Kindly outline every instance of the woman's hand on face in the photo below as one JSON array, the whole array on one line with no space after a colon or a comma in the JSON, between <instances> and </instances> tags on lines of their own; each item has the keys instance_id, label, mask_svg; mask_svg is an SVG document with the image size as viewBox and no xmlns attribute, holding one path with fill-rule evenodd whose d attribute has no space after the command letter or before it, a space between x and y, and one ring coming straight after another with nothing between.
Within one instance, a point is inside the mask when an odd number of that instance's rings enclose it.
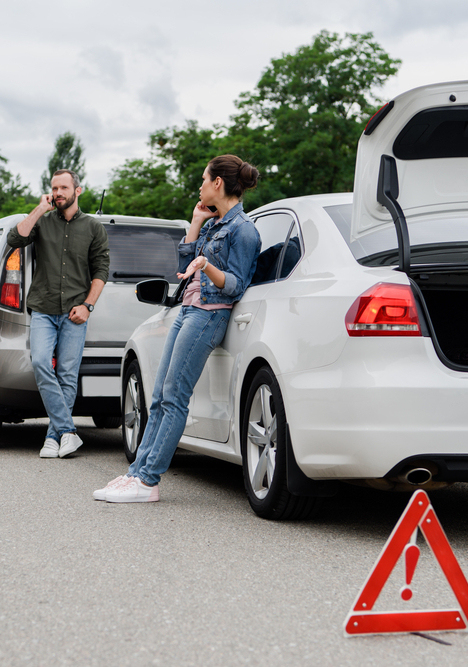
<instances>
[{"instance_id":1,"label":"woman's hand on face","mask_svg":"<svg viewBox=\"0 0 468 667\"><path fill-rule=\"evenodd\" d=\"M203 205L201 201L199 201L194 208L192 218L192 222L193 222L202 224L206 219L212 218L217 214L212 212L209 208Z\"/></svg>"},{"instance_id":2,"label":"woman's hand on face","mask_svg":"<svg viewBox=\"0 0 468 667\"><path fill-rule=\"evenodd\" d=\"M193 260L189 265L185 273L177 273L178 279L180 280L185 279L194 274L197 270L202 268L206 263L206 257L200 255Z\"/></svg>"},{"instance_id":3,"label":"woman's hand on face","mask_svg":"<svg viewBox=\"0 0 468 667\"><path fill-rule=\"evenodd\" d=\"M213 217L215 215L210 210L199 201L195 207L193 213L191 224L187 234L185 242L190 243L194 241L198 238L200 231L203 225L206 220Z\"/></svg>"}]
</instances>

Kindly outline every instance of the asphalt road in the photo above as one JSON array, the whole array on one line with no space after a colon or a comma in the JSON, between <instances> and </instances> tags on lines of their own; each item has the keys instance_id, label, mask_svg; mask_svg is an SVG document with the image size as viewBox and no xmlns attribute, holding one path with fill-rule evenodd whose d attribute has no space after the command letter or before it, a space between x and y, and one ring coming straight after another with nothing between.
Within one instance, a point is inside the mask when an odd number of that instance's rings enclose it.
<instances>
[{"instance_id":1,"label":"asphalt road","mask_svg":"<svg viewBox=\"0 0 468 667\"><path fill-rule=\"evenodd\" d=\"M0 433L0 565L0 664L4 667L23 666L136 667L157 665L167 667L314 666L467 665L468 634L462 632L416 635L344 637L343 623L375 561L410 497L345 486L337 497L325 501L317 518L306 522L274 523L258 519L251 511L244 495L241 468L192 454L178 453L162 482L160 503L116 505L92 500L92 491L127 469L120 444L121 430L97 430L84 419L76 421L85 444L72 459L42 460L37 456L45 433L44 421L2 426ZM404 603L397 592L405 582L404 565L399 563L375 606L381 610L454 608L458 604L424 539L419 539L422 554L412 581L414 598ZM468 486L460 485L429 495L461 566L468 576Z\"/></svg>"}]
</instances>

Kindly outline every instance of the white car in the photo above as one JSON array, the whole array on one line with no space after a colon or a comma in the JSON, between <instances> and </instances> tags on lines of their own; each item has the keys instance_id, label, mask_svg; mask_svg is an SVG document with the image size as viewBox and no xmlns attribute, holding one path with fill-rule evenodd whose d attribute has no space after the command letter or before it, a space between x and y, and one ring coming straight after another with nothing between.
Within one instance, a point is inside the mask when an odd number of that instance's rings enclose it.
<instances>
[{"instance_id":1,"label":"white car","mask_svg":"<svg viewBox=\"0 0 468 667\"><path fill-rule=\"evenodd\" d=\"M179 447L243 465L246 490L253 511L265 518L307 517L320 497L334 492L337 480L368 484L383 489L437 488L468 477L468 81L422 87L398 96L371 119L359 143L354 193L309 196L273 202L250 213L263 240L256 276L240 302L235 305L223 344L212 353L192 397L187 425ZM129 460L134 457L141 435L166 334L179 309L162 281L145 281L138 286L139 298L167 306L136 329L126 345L123 363L124 446Z\"/></svg>"}]
</instances>

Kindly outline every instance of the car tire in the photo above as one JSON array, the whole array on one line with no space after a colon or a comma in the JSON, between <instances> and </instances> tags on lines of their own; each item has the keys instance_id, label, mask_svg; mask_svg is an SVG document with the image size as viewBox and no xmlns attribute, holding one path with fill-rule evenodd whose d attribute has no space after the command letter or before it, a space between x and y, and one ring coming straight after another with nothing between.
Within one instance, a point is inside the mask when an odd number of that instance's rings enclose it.
<instances>
[{"instance_id":1,"label":"car tire","mask_svg":"<svg viewBox=\"0 0 468 667\"><path fill-rule=\"evenodd\" d=\"M243 465L244 482L248 498L253 511L261 518L278 520L283 519L304 519L310 517L319 505L319 498L295 496L288 491L286 473L286 448L287 426L285 410L279 385L272 371L268 366L264 366L257 372L252 381L248 392L243 417L241 436L241 446Z\"/></svg>"},{"instance_id":2,"label":"car tire","mask_svg":"<svg viewBox=\"0 0 468 667\"><path fill-rule=\"evenodd\" d=\"M128 461L132 463L135 459L145 428L147 420L147 414L140 368L137 360L133 360L128 367L124 376L122 410L122 425L123 443L124 451Z\"/></svg>"},{"instance_id":3,"label":"car tire","mask_svg":"<svg viewBox=\"0 0 468 667\"><path fill-rule=\"evenodd\" d=\"M121 417L110 416L100 415L92 415L93 422L97 428L104 428L108 429L112 428L119 428L121 424Z\"/></svg>"}]
</instances>

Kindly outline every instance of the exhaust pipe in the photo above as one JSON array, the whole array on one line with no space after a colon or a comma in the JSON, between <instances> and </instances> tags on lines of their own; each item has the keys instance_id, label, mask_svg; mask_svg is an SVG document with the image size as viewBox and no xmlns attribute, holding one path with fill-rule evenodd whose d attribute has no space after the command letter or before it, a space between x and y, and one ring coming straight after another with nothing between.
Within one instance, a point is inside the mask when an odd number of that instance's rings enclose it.
<instances>
[{"instance_id":1,"label":"exhaust pipe","mask_svg":"<svg viewBox=\"0 0 468 667\"><path fill-rule=\"evenodd\" d=\"M431 471L427 468L421 467L416 468L409 468L403 471L398 477L399 481L408 483L415 486L423 486L431 481L433 475Z\"/></svg>"},{"instance_id":2,"label":"exhaust pipe","mask_svg":"<svg viewBox=\"0 0 468 667\"><path fill-rule=\"evenodd\" d=\"M435 490L444 488L454 483L447 481L437 481L439 470L437 464L429 459L420 459L409 462L401 468L399 473L389 477L363 480L364 484L373 488L385 491L406 492L413 490L418 487L427 490ZM356 481L347 480L348 482L357 483Z\"/></svg>"}]
</instances>

